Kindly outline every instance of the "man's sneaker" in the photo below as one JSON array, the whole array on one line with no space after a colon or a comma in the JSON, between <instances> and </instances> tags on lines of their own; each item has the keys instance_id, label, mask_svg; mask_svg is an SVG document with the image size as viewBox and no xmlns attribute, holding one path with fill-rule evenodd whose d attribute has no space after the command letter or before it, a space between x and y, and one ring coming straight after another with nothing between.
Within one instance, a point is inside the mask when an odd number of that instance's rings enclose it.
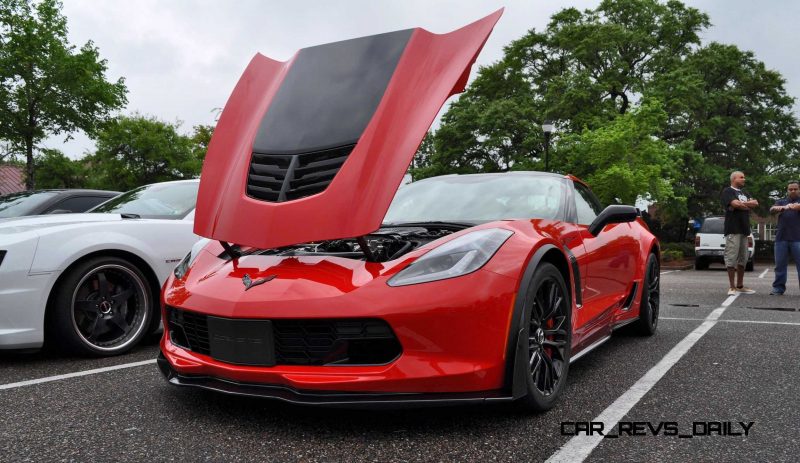
<instances>
[{"instance_id":1,"label":"man's sneaker","mask_svg":"<svg viewBox=\"0 0 800 463\"><path fill-rule=\"evenodd\" d=\"M736 292L744 294L755 294L756 292L755 290L745 287L738 287L737 289L736 287Z\"/></svg>"},{"instance_id":2,"label":"man's sneaker","mask_svg":"<svg viewBox=\"0 0 800 463\"><path fill-rule=\"evenodd\" d=\"M782 296L783 294L784 293L774 290L772 290L769 294L769 295L774 296Z\"/></svg>"},{"instance_id":3,"label":"man's sneaker","mask_svg":"<svg viewBox=\"0 0 800 463\"><path fill-rule=\"evenodd\" d=\"M727 294L730 296L738 294L736 288L730 288Z\"/></svg>"}]
</instances>

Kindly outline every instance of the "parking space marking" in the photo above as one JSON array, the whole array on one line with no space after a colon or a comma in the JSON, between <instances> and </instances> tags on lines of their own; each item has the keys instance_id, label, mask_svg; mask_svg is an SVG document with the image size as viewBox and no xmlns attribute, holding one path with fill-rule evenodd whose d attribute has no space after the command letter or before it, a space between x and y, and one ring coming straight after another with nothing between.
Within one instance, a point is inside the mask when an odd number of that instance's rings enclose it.
<instances>
[{"instance_id":1,"label":"parking space marking","mask_svg":"<svg viewBox=\"0 0 800 463\"><path fill-rule=\"evenodd\" d=\"M652 368L592 421L604 423L604 429L609 430L613 428L691 348L696 343L718 322L720 317L724 312L737 298L738 293L727 298L721 305L707 316L700 325L679 342ZM602 435L594 434L574 436L547 460L548 463L565 462L582 462L590 455L593 450L603 439Z\"/></svg>"},{"instance_id":2,"label":"parking space marking","mask_svg":"<svg viewBox=\"0 0 800 463\"><path fill-rule=\"evenodd\" d=\"M800 326L800 322L786 322L772 321L750 320L724 319L719 320L719 322L744 323L766 324L785 325L789 325ZM702 321L706 319L698 318L691 318L669 317L659 317L659 320L670 320L693 321Z\"/></svg>"},{"instance_id":3,"label":"parking space marking","mask_svg":"<svg viewBox=\"0 0 800 463\"><path fill-rule=\"evenodd\" d=\"M0 390L4 390L56 381L107 372L157 363L155 359L124 364L82 371L71 373L52 376L30 380L4 384L0 384Z\"/></svg>"},{"instance_id":4,"label":"parking space marking","mask_svg":"<svg viewBox=\"0 0 800 463\"><path fill-rule=\"evenodd\" d=\"M758 277L759 279L763 279L769 271L769 268L766 268Z\"/></svg>"},{"instance_id":5,"label":"parking space marking","mask_svg":"<svg viewBox=\"0 0 800 463\"><path fill-rule=\"evenodd\" d=\"M675 272L680 272L680 270L671 270L667 271L663 271L659 273L662 275L664 275Z\"/></svg>"}]
</instances>

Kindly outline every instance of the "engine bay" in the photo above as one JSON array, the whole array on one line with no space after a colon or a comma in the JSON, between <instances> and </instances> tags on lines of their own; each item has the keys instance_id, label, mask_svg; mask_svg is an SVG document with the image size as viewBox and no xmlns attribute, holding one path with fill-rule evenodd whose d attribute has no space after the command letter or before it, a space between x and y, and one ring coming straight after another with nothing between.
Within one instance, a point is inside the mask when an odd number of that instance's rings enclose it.
<instances>
[{"instance_id":1,"label":"engine bay","mask_svg":"<svg viewBox=\"0 0 800 463\"><path fill-rule=\"evenodd\" d=\"M333 256L377 262L384 262L396 259L411 251L430 242L468 227L468 225L442 223L433 225L417 226L385 226L363 237L331 240L299 244L280 248L260 250L251 254L279 256Z\"/></svg>"}]
</instances>

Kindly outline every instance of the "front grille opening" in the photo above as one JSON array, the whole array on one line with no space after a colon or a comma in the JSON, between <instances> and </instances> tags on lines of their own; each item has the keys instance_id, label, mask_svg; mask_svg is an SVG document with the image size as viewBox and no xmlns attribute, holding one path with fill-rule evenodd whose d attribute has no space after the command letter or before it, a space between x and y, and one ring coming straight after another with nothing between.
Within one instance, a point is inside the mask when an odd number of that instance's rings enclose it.
<instances>
[{"instance_id":1,"label":"front grille opening","mask_svg":"<svg viewBox=\"0 0 800 463\"><path fill-rule=\"evenodd\" d=\"M273 324L274 328L277 363L289 365L349 365L386 364L400 356L401 347L389 326L382 320L365 319L361 320L274 320Z\"/></svg>"},{"instance_id":2,"label":"front grille opening","mask_svg":"<svg viewBox=\"0 0 800 463\"><path fill-rule=\"evenodd\" d=\"M247 195L253 198L269 202L282 202L294 200L320 193L326 189L346 160L355 145L348 145L343 147L292 155L259 153L252 154L248 175L247 188Z\"/></svg>"},{"instance_id":3,"label":"front grille opening","mask_svg":"<svg viewBox=\"0 0 800 463\"><path fill-rule=\"evenodd\" d=\"M275 365L303 365L312 366L335 365L381 365L389 363L398 358L402 352L402 347L388 324L381 319L321 319L317 320L297 319L272 319L272 338L274 345ZM209 338L215 334L209 332L208 316L167 307L169 338L175 344L185 349L214 357L209 346Z\"/></svg>"}]
</instances>

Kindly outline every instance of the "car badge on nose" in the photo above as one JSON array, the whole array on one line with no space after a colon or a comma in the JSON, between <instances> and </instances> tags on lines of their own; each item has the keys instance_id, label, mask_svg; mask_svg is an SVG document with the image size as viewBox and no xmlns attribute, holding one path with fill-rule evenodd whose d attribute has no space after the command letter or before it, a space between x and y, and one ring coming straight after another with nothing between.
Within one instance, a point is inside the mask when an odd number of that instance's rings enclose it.
<instances>
[{"instance_id":1,"label":"car badge on nose","mask_svg":"<svg viewBox=\"0 0 800 463\"><path fill-rule=\"evenodd\" d=\"M270 275L266 277L256 280L252 280L249 274L245 274L242 280L245 287L245 292L255 286L257 286L272 280L278 276L276 275Z\"/></svg>"}]
</instances>

